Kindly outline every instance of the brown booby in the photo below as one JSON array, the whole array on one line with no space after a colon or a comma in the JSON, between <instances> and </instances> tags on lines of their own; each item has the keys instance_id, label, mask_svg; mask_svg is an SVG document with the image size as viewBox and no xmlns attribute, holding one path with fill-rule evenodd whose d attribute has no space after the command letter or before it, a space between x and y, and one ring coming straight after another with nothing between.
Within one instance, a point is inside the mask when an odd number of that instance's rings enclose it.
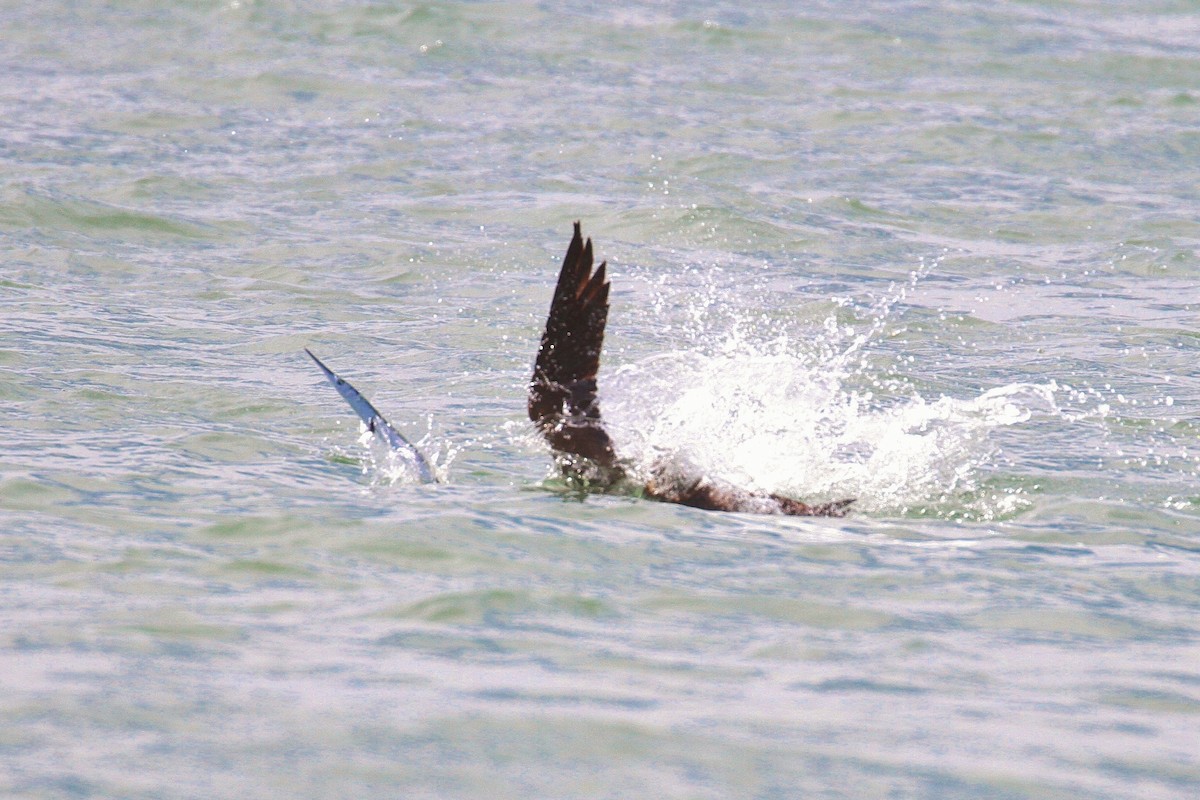
<instances>
[{"instance_id":1,"label":"brown booby","mask_svg":"<svg viewBox=\"0 0 1200 800\"><path fill-rule=\"evenodd\" d=\"M574 234L564 258L528 389L528 412L531 420L549 443L565 479L587 488L615 491L627 486L645 497L710 510L805 516L844 516L853 500L841 500L812 506L781 495L748 491L702 475L681 475L667 463L651 465L649 479L637 480L617 455L602 420L597 397L597 376L609 306L609 285L604 261L593 271L593 241L582 239L580 222L574 222Z\"/></svg>"}]
</instances>

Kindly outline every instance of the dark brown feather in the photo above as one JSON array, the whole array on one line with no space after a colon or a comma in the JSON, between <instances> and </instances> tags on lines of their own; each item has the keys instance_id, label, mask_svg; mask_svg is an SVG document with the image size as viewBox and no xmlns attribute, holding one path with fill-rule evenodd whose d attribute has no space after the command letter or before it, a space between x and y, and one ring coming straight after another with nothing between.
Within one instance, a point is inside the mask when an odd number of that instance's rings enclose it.
<instances>
[{"instance_id":1,"label":"dark brown feather","mask_svg":"<svg viewBox=\"0 0 1200 800\"><path fill-rule=\"evenodd\" d=\"M529 387L528 406L529 416L557 453L586 459L603 468L617 468L611 441L601 422L596 380L607 318L609 286L604 262L593 272L593 250L590 238L584 243L580 222L575 222L573 236L562 265Z\"/></svg>"}]
</instances>

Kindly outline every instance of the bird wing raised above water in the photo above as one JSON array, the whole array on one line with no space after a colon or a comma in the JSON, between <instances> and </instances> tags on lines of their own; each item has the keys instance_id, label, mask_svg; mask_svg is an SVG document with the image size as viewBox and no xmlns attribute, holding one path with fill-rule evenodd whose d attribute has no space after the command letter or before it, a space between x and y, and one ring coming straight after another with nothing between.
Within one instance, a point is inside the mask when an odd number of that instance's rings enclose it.
<instances>
[{"instance_id":1,"label":"bird wing raised above water","mask_svg":"<svg viewBox=\"0 0 1200 800\"><path fill-rule=\"evenodd\" d=\"M609 284L606 277L606 261L593 271L592 241L582 239L580 222L575 222L573 236L562 265L529 386L528 415L558 454L582 457L602 467L614 467L616 460L611 441L602 424L597 396L597 376L608 311Z\"/></svg>"},{"instance_id":2,"label":"bird wing raised above water","mask_svg":"<svg viewBox=\"0 0 1200 800\"><path fill-rule=\"evenodd\" d=\"M628 477L615 454L611 440L602 423L597 396L597 376L608 311L609 284L606 275L606 262L593 270L594 257L591 239L583 240L580 222L575 222L573 236L562 265L529 386L528 415L552 447L565 474L591 476L588 465L599 467L600 483L612 488ZM651 467L652 479L641 489L642 496L703 509L806 516L843 516L853 500L843 500L812 506L784 496L742 490L702 476L673 475L660 464Z\"/></svg>"}]
</instances>

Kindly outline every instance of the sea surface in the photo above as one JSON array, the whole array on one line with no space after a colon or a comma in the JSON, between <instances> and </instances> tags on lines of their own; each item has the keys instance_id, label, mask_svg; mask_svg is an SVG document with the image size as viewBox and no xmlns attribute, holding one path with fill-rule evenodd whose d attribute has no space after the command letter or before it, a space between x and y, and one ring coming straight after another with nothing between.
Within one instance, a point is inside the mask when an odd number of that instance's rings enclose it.
<instances>
[{"instance_id":1,"label":"sea surface","mask_svg":"<svg viewBox=\"0 0 1200 800\"><path fill-rule=\"evenodd\" d=\"M487 798L1026 798L1171 800L1200 797L1200 5L1177 1L715 2L110 2L50 0L0 5L0 796L7 798ZM599 398L620 453L636 465L659 458L730 483L815 501L857 498L845 520L715 513L565 487L525 416L525 391L558 267L576 219L608 265L613 287ZM422 484L378 446L303 353L310 347L435 459L441 483Z\"/></svg>"}]
</instances>

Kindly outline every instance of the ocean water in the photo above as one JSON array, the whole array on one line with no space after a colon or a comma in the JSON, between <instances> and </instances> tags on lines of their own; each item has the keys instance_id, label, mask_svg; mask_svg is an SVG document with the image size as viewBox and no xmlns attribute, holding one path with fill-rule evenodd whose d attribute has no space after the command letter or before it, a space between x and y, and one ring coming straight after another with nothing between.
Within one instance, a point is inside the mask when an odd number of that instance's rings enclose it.
<instances>
[{"instance_id":1,"label":"ocean water","mask_svg":"<svg viewBox=\"0 0 1200 800\"><path fill-rule=\"evenodd\" d=\"M1193 2L625 3L145 3L5 3L0 26L0 796L18 798L1192 798L1200 792L1200 10ZM856 497L853 514L837 521L724 514L563 489L524 414L524 392L559 263L577 218L610 268L613 295L599 395L619 450L635 464L663 457L736 483L814 500ZM302 351L310 346L436 459L443 483L421 485L379 451Z\"/></svg>"}]
</instances>

